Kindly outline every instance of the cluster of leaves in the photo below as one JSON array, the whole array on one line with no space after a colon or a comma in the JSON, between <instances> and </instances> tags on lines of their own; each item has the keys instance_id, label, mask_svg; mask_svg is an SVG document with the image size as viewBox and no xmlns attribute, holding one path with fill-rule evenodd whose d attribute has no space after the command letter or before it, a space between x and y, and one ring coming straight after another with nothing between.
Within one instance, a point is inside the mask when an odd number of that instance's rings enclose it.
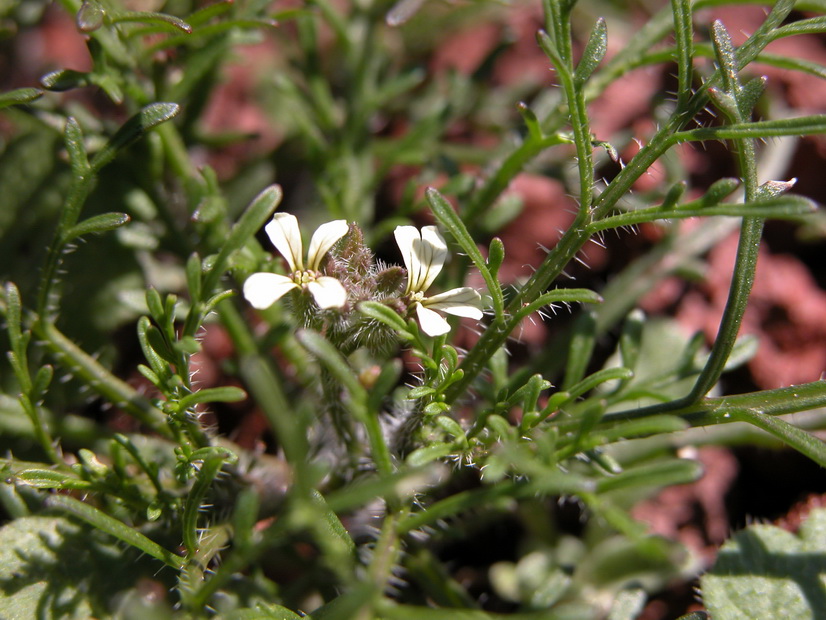
<instances>
[{"instance_id":1,"label":"cluster of leaves","mask_svg":"<svg viewBox=\"0 0 826 620\"><path fill-rule=\"evenodd\" d=\"M429 30L434 44L453 22L503 8L475 2L440 12L420 1L354 1L343 8L323 0L273 14L269 1L168 2L168 13L132 12L115 2L62 0L89 46L91 70L60 69L41 77L41 88L22 88L0 95L12 131L0 155L0 173L7 196L0 225L0 272L8 365L0 386L0 424L3 440L1 615L12 617L156 617L298 618L301 611L320 618L491 618L504 609L519 617L632 619L670 579L695 575L699 562L677 542L654 536L629 514L633 504L661 487L694 481L704 473L698 462L676 455L680 431L746 421L826 466L824 442L778 416L826 405L825 382L730 397L710 395L724 370L743 362L753 345L737 337L752 282L764 219L804 217L815 208L809 200L788 194L790 182L759 182L760 140L826 132L824 116L751 121L766 81L746 78L749 64L759 60L823 76L823 67L762 54L770 41L826 29L824 16L791 18L793 9L822 10L820 3L779 0L744 44L735 48L723 23L712 24L709 43L695 41L694 10L726 2L673 0L652 18L629 45L607 61L607 21L597 19L575 61L575 1L543 0L544 24L536 39L559 83L514 104L521 136L490 155L451 145L448 132L457 118L483 118L489 94L466 76L432 79L416 67L412 39ZM478 271L489 311L471 348L463 352L454 333L431 338L380 295L364 294L339 332L297 323L279 303L256 316L233 291L271 259L256 237L287 193L285 207L310 219L342 218L359 225L368 246L378 248L396 226L430 212L459 252L440 280L446 289ZM225 179L195 161L199 151L245 142L250 136L209 134L201 124L206 104L235 49L270 36L282 38L286 61L261 88L286 137L274 151L251 159ZM632 309L656 280L701 257L718 236L714 215L743 219L729 300L712 348ZM570 226L527 280L508 287L498 277L509 250L495 235L514 211L502 194L514 177L547 156L580 204ZM658 128L600 192L595 189L597 153L616 149L593 138L586 106L634 67L673 62L678 82L676 98L657 110ZM552 288L585 245L608 231L662 220L666 233L660 243L598 292L580 288ZM647 196L628 197L635 182L679 144L715 140L730 143L740 179L721 179L701 192L673 165L667 183ZM484 555L484 585L462 583L447 562L451 545L482 546L484 526L501 519L518 519L525 537L506 558ZM398 291L402 272L378 267L359 232L352 232L325 264L351 290ZM523 322L557 304L584 304L569 334L523 364L508 361L507 347ZM204 407L243 402L263 415L278 447L270 453L233 443L210 426ZM200 386L192 380L205 329L226 332L233 348L223 370L237 385ZM709 609L722 617L742 601L724 597L728 570L764 578L728 555L748 545L748 537L731 542L719 568L703 579ZM390 210L377 199L390 172L401 165L419 168ZM108 98L116 121L55 92L87 93L91 85ZM575 505L585 524L575 533L556 526L558 500ZM618 335L615 355L601 366L594 356L596 343L613 329ZM20 1L1 8L12 23L40 19ZM404 120L408 131L388 136L375 131L377 118ZM145 359L138 364L121 350L127 325ZM710 105L722 114L718 125L698 126L695 119ZM821 525L819 517L793 546L805 553ZM691 235L680 233L680 220L707 217ZM788 568L789 580L810 587L801 568ZM514 119L499 119L501 135L514 129ZM415 190L446 175L439 189ZM484 164L485 174L467 172L467 164ZM127 382L117 365L136 371ZM695 61L713 54L714 67ZM394 50L409 45L409 59Z\"/></svg>"}]
</instances>

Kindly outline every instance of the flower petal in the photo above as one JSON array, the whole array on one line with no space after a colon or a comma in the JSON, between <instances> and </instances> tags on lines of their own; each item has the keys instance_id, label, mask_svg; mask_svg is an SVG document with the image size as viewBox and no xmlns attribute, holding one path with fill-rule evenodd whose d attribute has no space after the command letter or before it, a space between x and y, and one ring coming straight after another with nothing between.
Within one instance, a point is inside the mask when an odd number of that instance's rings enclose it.
<instances>
[{"instance_id":1,"label":"flower petal","mask_svg":"<svg viewBox=\"0 0 826 620\"><path fill-rule=\"evenodd\" d=\"M254 308L259 309L266 309L290 290L297 287L296 283L290 278L279 274L267 273L253 273L244 283L243 288L243 295Z\"/></svg>"},{"instance_id":2,"label":"flower petal","mask_svg":"<svg viewBox=\"0 0 826 620\"><path fill-rule=\"evenodd\" d=\"M405 293L411 292L413 282L418 280L418 274L421 267L420 262L413 252L413 243L421 240L421 236L418 230L412 226L397 226L394 231L394 235L401 254L406 269L408 274Z\"/></svg>"},{"instance_id":3,"label":"flower petal","mask_svg":"<svg viewBox=\"0 0 826 620\"><path fill-rule=\"evenodd\" d=\"M445 334L450 331L450 325L444 318L434 311L427 308L421 304L417 304L416 309L417 317L422 330L427 334L431 336L437 336Z\"/></svg>"},{"instance_id":4,"label":"flower petal","mask_svg":"<svg viewBox=\"0 0 826 620\"><path fill-rule=\"evenodd\" d=\"M349 226L345 220L335 220L322 225L315 231L310 242L307 261L307 269L317 271L324 256L338 240L342 238L349 230Z\"/></svg>"},{"instance_id":5,"label":"flower petal","mask_svg":"<svg viewBox=\"0 0 826 620\"><path fill-rule=\"evenodd\" d=\"M297 218L291 214L285 213L276 213L273 217L271 222L265 226L265 230L271 241L276 248L287 261L291 272L303 271L303 247Z\"/></svg>"},{"instance_id":6,"label":"flower petal","mask_svg":"<svg viewBox=\"0 0 826 620\"><path fill-rule=\"evenodd\" d=\"M322 276L308 283L307 286L319 308L323 309L344 307L347 299L347 292L341 283L335 278L326 276Z\"/></svg>"},{"instance_id":7,"label":"flower petal","mask_svg":"<svg viewBox=\"0 0 826 620\"><path fill-rule=\"evenodd\" d=\"M447 247L444 239L435 226L426 226L421 229L421 243L413 243L414 254L418 253L420 262L426 267L420 272L418 281L415 290L423 292L427 290L441 271L448 254Z\"/></svg>"},{"instance_id":8,"label":"flower petal","mask_svg":"<svg viewBox=\"0 0 826 620\"><path fill-rule=\"evenodd\" d=\"M429 308L437 309L450 314L469 318L479 320L483 317L481 298L480 294L474 289L470 287L463 287L454 289L445 292L425 299L422 303Z\"/></svg>"}]
</instances>

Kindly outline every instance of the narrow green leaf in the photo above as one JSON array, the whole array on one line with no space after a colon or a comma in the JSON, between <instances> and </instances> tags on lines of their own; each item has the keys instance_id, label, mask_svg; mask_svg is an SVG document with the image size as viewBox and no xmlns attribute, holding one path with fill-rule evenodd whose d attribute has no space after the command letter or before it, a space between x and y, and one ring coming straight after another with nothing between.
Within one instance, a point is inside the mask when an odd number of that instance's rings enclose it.
<instances>
[{"instance_id":1,"label":"narrow green leaf","mask_svg":"<svg viewBox=\"0 0 826 620\"><path fill-rule=\"evenodd\" d=\"M802 34L820 34L826 32L826 16L823 15L810 18L797 20L774 29L771 34L774 40L784 37ZM822 11L826 10L826 3L820 2L814 2L819 6L805 8L801 6L797 7L800 10L818 10ZM796 6L802 3L797 1Z\"/></svg>"},{"instance_id":2,"label":"narrow green leaf","mask_svg":"<svg viewBox=\"0 0 826 620\"><path fill-rule=\"evenodd\" d=\"M592 312L583 312L577 319L574 324L569 347L564 379L561 389L570 392L570 388L580 382L585 375L596 343L596 315Z\"/></svg>"},{"instance_id":3,"label":"narrow green leaf","mask_svg":"<svg viewBox=\"0 0 826 620\"><path fill-rule=\"evenodd\" d=\"M199 403L212 402L235 402L243 400L248 397L246 393L242 388L231 386L222 386L224 387L206 388L185 396L178 403L179 407L183 410L187 409Z\"/></svg>"},{"instance_id":4,"label":"narrow green leaf","mask_svg":"<svg viewBox=\"0 0 826 620\"><path fill-rule=\"evenodd\" d=\"M154 385L159 388L163 387L159 375L147 366L143 364L138 364L137 367L138 372L142 375Z\"/></svg>"},{"instance_id":5,"label":"narrow green leaf","mask_svg":"<svg viewBox=\"0 0 826 620\"><path fill-rule=\"evenodd\" d=\"M184 335L178 340L172 343L172 346L175 351L186 356L190 356L199 353L202 349L200 341L194 337L189 335Z\"/></svg>"},{"instance_id":6,"label":"narrow green leaf","mask_svg":"<svg viewBox=\"0 0 826 620\"><path fill-rule=\"evenodd\" d=\"M200 301L202 293L202 263L200 257L197 252L193 252L187 261L186 266L186 275L187 285L191 300Z\"/></svg>"},{"instance_id":7,"label":"narrow green leaf","mask_svg":"<svg viewBox=\"0 0 826 620\"><path fill-rule=\"evenodd\" d=\"M134 547L176 569L182 568L184 564L184 559L162 547L139 532L94 507L66 495L51 495L45 500L45 504L49 507L73 514L100 530L105 532Z\"/></svg>"},{"instance_id":8,"label":"narrow green leaf","mask_svg":"<svg viewBox=\"0 0 826 620\"><path fill-rule=\"evenodd\" d=\"M376 302L366 301L358 304L357 308L359 312L384 324L400 332L407 333L407 323L400 315L386 305Z\"/></svg>"},{"instance_id":9,"label":"narrow green leaf","mask_svg":"<svg viewBox=\"0 0 826 620\"><path fill-rule=\"evenodd\" d=\"M756 193L756 198L763 200L779 196L789 191L796 183L797 179L793 178L788 181L781 181L773 180L767 181L759 186Z\"/></svg>"},{"instance_id":10,"label":"narrow green leaf","mask_svg":"<svg viewBox=\"0 0 826 620\"><path fill-rule=\"evenodd\" d=\"M154 375L158 377L163 377L168 375L167 361L156 351L150 340L149 332L157 332L156 338L162 338L156 327L152 325L150 319L145 316L141 316L137 323L137 331L140 345L144 355L149 364ZM166 348L165 343L163 343L163 348Z\"/></svg>"},{"instance_id":11,"label":"narrow green leaf","mask_svg":"<svg viewBox=\"0 0 826 620\"><path fill-rule=\"evenodd\" d=\"M188 463L192 464L210 459L219 459L231 465L236 464L239 460L237 455L232 450L219 446L207 446L196 450L189 455L188 459Z\"/></svg>"},{"instance_id":12,"label":"narrow green leaf","mask_svg":"<svg viewBox=\"0 0 826 620\"><path fill-rule=\"evenodd\" d=\"M574 73L574 82L577 87L582 87L605 56L607 49L607 27L604 18L599 18L596 23L590 35L579 63Z\"/></svg>"},{"instance_id":13,"label":"narrow green leaf","mask_svg":"<svg viewBox=\"0 0 826 620\"><path fill-rule=\"evenodd\" d=\"M515 318L520 319L528 316L546 306L550 306L556 303L590 303L594 304L603 302L602 296L588 289L560 288L542 294L532 302L520 308L514 315Z\"/></svg>"},{"instance_id":14,"label":"narrow green leaf","mask_svg":"<svg viewBox=\"0 0 826 620\"><path fill-rule=\"evenodd\" d=\"M459 441L464 447L468 444L466 435L460 424L455 420L446 415L441 415L434 418L435 424L450 435L452 439Z\"/></svg>"},{"instance_id":15,"label":"narrow green leaf","mask_svg":"<svg viewBox=\"0 0 826 620\"><path fill-rule=\"evenodd\" d=\"M551 37L543 30L539 30L536 36L538 44L543 51L549 58L553 64L556 71L560 73L568 73L568 68Z\"/></svg>"},{"instance_id":16,"label":"narrow green leaf","mask_svg":"<svg viewBox=\"0 0 826 620\"><path fill-rule=\"evenodd\" d=\"M130 216L124 213L111 212L91 217L73 226L65 232L60 242L67 243L79 237L89 234L101 234L119 228L131 220Z\"/></svg>"},{"instance_id":17,"label":"narrow green leaf","mask_svg":"<svg viewBox=\"0 0 826 620\"><path fill-rule=\"evenodd\" d=\"M157 324L164 324L165 312L163 302L160 293L154 288L148 288L145 293L145 297L148 309L151 316Z\"/></svg>"},{"instance_id":18,"label":"narrow green leaf","mask_svg":"<svg viewBox=\"0 0 826 620\"><path fill-rule=\"evenodd\" d=\"M507 403L512 406L521 403L525 406L529 403L535 405L541 391L553 387L551 383L543 378L541 374L538 373L531 376L526 383L511 394L507 399Z\"/></svg>"},{"instance_id":19,"label":"narrow green leaf","mask_svg":"<svg viewBox=\"0 0 826 620\"><path fill-rule=\"evenodd\" d=\"M751 80L744 85L741 93L738 99L739 110L742 117L747 119L751 117L753 110L766 88L768 81L767 76L761 76Z\"/></svg>"},{"instance_id":20,"label":"narrow green leaf","mask_svg":"<svg viewBox=\"0 0 826 620\"><path fill-rule=\"evenodd\" d=\"M187 556L192 557L196 555L200 547L200 541L197 522L199 513L206 495L213 481L220 471L224 463L224 458L220 455L212 455L203 459L197 472L195 482L186 498L181 526L184 545L187 551Z\"/></svg>"},{"instance_id":21,"label":"narrow green leaf","mask_svg":"<svg viewBox=\"0 0 826 620\"><path fill-rule=\"evenodd\" d=\"M64 130L64 141L74 176L82 178L86 176L90 171L90 167L85 147L83 134L80 125L73 117L67 118Z\"/></svg>"},{"instance_id":22,"label":"narrow green leaf","mask_svg":"<svg viewBox=\"0 0 826 620\"><path fill-rule=\"evenodd\" d=\"M504 417L496 414L493 414L486 417L485 424L494 435L496 437L502 440L512 439L516 430L514 426L509 423Z\"/></svg>"},{"instance_id":23,"label":"narrow green leaf","mask_svg":"<svg viewBox=\"0 0 826 620\"><path fill-rule=\"evenodd\" d=\"M480 272L487 285L493 301L493 305L496 318L502 318L504 310L504 299L501 287L491 274L484 259L475 242L462 221L448 201L434 188L427 188L426 196L435 217L451 234Z\"/></svg>"},{"instance_id":24,"label":"narrow green leaf","mask_svg":"<svg viewBox=\"0 0 826 620\"><path fill-rule=\"evenodd\" d=\"M452 444L442 443L435 443L430 445L416 449L408 455L405 461L410 467L419 467L427 464L433 461L447 456L456 450Z\"/></svg>"},{"instance_id":25,"label":"narrow green leaf","mask_svg":"<svg viewBox=\"0 0 826 620\"><path fill-rule=\"evenodd\" d=\"M425 417L429 417L439 415L445 413L449 410L449 405L441 401L433 401L426 405L422 411Z\"/></svg>"},{"instance_id":26,"label":"narrow green leaf","mask_svg":"<svg viewBox=\"0 0 826 620\"><path fill-rule=\"evenodd\" d=\"M703 467L699 462L685 459L673 459L668 461L652 463L629 469L613 477L602 479L597 482L597 492L600 493L638 487L650 487L669 486L694 482L703 475Z\"/></svg>"},{"instance_id":27,"label":"narrow green leaf","mask_svg":"<svg viewBox=\"0 0 826 620\"><path fill-rule=\"evenodd\" d=\"M741 181L736 178L727 177L719 179L712 184L700 200L700 205L704 207L717 205L737 190L741 186Z\"/></svg>"},{"instance_id":28,"label":"narrow green leaf","mask_svg":"<svg viewBox=\"0 0 826 620\"><path fill-rule=\"evenodd\" d=\"M145 458L143 454L129 437L120 433L115 433L112 439L112 448L113 460L121 447L125 449L154 486L157 496L163 496L166 492L159 478L159 464L156 462L148 462Z\"/></svg>"},{"instance_id":29,"label":"narrow green leaf","mask_svg":"<svg viewBox=\"0 0 826 620\"><path fill-rule=\"evenodd\" d=\"M693 20L690 0L671 0L671 6L673 17L676 46L675 50L678 69L678 76L677 103L678 109L684 109L687 102L692 93L694 48L693 47Z\"/></svg>"},{"instance_id":30,"label":"narrow green leaf","mask_svg":"<svg viewBox=\"0 0 826 620\"><path fill-rule=\"evenodd\" d=\"M132 11L118 14L112 17L113 23L124 22L134 22L170 26L174 29L188 34L192 32L193 28L190 24L179 18L168 14L152 12L130 12Z\"/></svg>"},{"instance_id":31,"label":"narrow green leaf","mask_svg":"<svg viewBox=\"0 0 826 620\"><path fill-rule=\"evenodd\" d=\"M591 433L602 418L605 412L606 404L604 400L593 400L588 402L576 421L578 424L575 442L574 443L574 450L580 450L583 443L590 438ZM565 454L563 450L559 457L571 456L572 452Z\"/></svg>"},{"instance_id":32,"label":"narrow green leaf","mask_svg":"<svg viewBox=\"0 0 826 620\"><path fill-rule=\"evenodd\" d=\"M747 138L763 139L772 137L791 136L796 135L801 136L826 133L826 115L814 115L810 116L785 119L744 123L737 123L715 127L706 127L673 133L669 141L674 144L691 141L718 140L737 140Z\"/></svg>"},{"instance_id":33,"label":"narrow green leaf","mask_svg":"<svg viewBox=\"0 0 826 620\"><path fill-rule=\"evenodd\" d=\"M25 357L21 357L14 351L7 351L7 358L20 385L22 392L19 396L21 399L27 395L31 390L32 384L28 366Z\"/></svg>"},{"instance_id":34,"label":"narrow green leaf","mask_svg":"<svg viewBox=\"0 0 826 620\"><path fill-rule=\"evenodd\" d=\"M91 482L81 479L77 475L55 470L45 469L27 469L18 472L13 476L13 480L18 484L29 486L42 489L74 489L78 490L91 488L93 485Z\"/></svg>"},{"instance_id":35,"label":"narrow green leaf","mask_svg":"<svg viewBox=\"0 0 826 620\"><path fill-rule=\"evenodd\" d=\"M236 294L234 290L224 290L212 296L203 304L202 315L204 316L213 310L220 302L233 296Z\"/></svg>"},{"instance_id":36,"label":"narrow green leaf","mask_svg":"<svg viewBox=\"0 0 826 620\"><path fill-rule=\"evenodd\" d=\"M660 207L661 209L665 210L674 208L679 202L682 197L685 193L688 187L686 181L680 181L671 187L666 194Z\"/></svg>"},{"instance_id":37,"label":"narrow green leaf","mask_svg":"<svg viewBox=\"0 0 826 620\"><path fill-rule=\"evenodd\" d=\"M258 520L260 505L258 492L250 487L245 487L237 495L232 515L233 541L233 548L243 553L248 553L255 539L255 525Z\"/></svg>"},{"instance_id":38,"label":"narrow green leaf","mask_svg":"<svg viewBox=\"0 0 826 620\"><path fill-rule=\"evenodd\" d=\"M211 295L227 267L228 262L231 256L245 245L265 223L281 202L282 196L282 191L279 185L271 185L256 196L233 227L227 240L204 278L203 287L204 294Z\"/></svg>"},{"instance_id":39,"label":"narrow green leaf","mask_svg":"<svg viewBox=\"0 0 826 620\"><path fill-rule=\"evenodd\" d=\"M49 363L39 368L35 375L32 386L32 394L36 397L42 396L50 384L54 376L54 369Z\"/></svg>"},{"instance_id":40,"label":"narrow green leaf","mask_svg":"<svg viewBox=\"0 0 826 620\"><path fill-rule=\"evenodd\" d=\"M52 353L60 358L62 367L73 374L92 390L106 399L114 405L122 409L162 436L169 437L171 433L165 423L165 416L133 388L112 374L95 359L80 348L63 334L51 323L41 321L36 323L34 329L37 337L41 339Z\"/></svg>"},{"instance_id":41,"label":"narrow green leaf","mask_svg":"<svg viewBox=\"0 0 826 620\"><path fill-rule=\"evenodd\" d=\"M145 107L139 112L128 120L116 133L105 146L91 161L91 169L96 172L113 160L119 152L132 144L153 128L175 117L180 112L180 106L175 103L154 103Z\"/></svg>"},{"instance_id":42,"label":"narrow green leaf","mask_svg":"<svg viewBox=\"0 0 826 620\"><path fill-rule=\"evenodd\" d=\"M623 367L633 370L635 367L640 354L644 327L646 318L642 310L634 309L628 316L623 326L619 341L619 349Z\"/></svg>"},{"instance_id":43,"label":"narrow green leaf","mask_svg":"<svg viewBox=\"0 0 826 620\"><path fill-rule=\"evenodd\" d=\"M9 337L11 348L18 356L25 355L22 333L22 306L19 291L14 282L7 282L5 286L5 299L6 303L5 314L7 330Z\"/></svg>"},{"instance_id":44,"label":"narrow green leaf","mask_svg":"<svg viewBox=\"0 0 826 620\"><path fill-rule=\"evenodd\" d=\"M683 206L678 209L662 210L658 207L640 210L606 218L588 226L589 231L597 231L626 226L662 219L683 219L693 217L722 216L733 217L745 217L775 219L795 218L815 212L817 208L813 202L804 197L790 195L747 203L721 204L716 206L701 208L691 208Z\"/></svg>"},{"instance_id":45,"label":"narrow green leaf","mask_svg":"<svg viewBox=\"0 0 826 620\"><path fill-rule=\"evenodd\" d=\"M712 25L712 41L718 65L720 67L723 85L723 91L736 98L740 91L740 85L738 75L738 64L736 52L728 32L720 20L715 20Z\"/></svg>"},{"instance_id":46,"label":"narrow green leaf","mask_svg":"<svg viewBox=\"0 0 826 620\"><path fill-rule=\"evenodd\" d=\"M407 395L407 398L412 399L418 399L436 393L436 390L432 387L426 385L420 386L410 389Z\"/></svg>"},{"instance_id":47,"label":"narrow green leaf","mask_svg":"<svg viewBox=\"0 0 826 620\"><path fill-rule=\"evenodd\" d=\"M778 417L774 417L753 409L735 409L731 410L725 410L724 417L729 417L752 424L776 437L791 447L813 460L822 467L826 467L826 442Z\"/></svg>"},{"instance_id":48,"label":"narrow green leaf","mask_svg":"<svg viewBox=\"0 0 826 620\"><path fill-rule=\"evenodd\" d=\"M559 495L567 494L576 495L588 492L594 488L594 482L571 472L551 472L539 479L524 481L507 481L491 486L485 486L472 490L459 492L428 506L427 510L414 513L403 520L399 527L399 533L405 533L462 512L476 509L480 506L489 505L501 498L535 497L540 494Z\"/></svg>"},{"instance_id":49,"label":"narrow green leaf","mask_svg":"<svg viewBox=\"0 0 826 620\"><path fill-rule=\"evenodd\" d=\"M521 116L530 136L537 140L542 140L543 134L539 120L529 106L523 102L519 102L517 105L517 109Z\"/></svg>"},{"instance_id":50,"label":"narrow green leaf","mask_svg":"<svg viewBox=\"0 0 826 620\"><path fill-rule=\"evenodd\" d=\"M161 332L155 325L148 324L148 317L141 317L141 319L145 319L147 323L144 329L144 334L146 341L154 352L158 356L171 366L175 366L179 363L179 359L170 345ZM144 326L139 320L139 330ZM147 355L148 361L150 359Z\"/></svg>"},{"instance_id":51,"label":"narrow green leaf","mask_svg":"<svg viewBox=\"0 0 826 620\"><path fill-rule=\"evenodd\" d=\"M35 100L41 97L43 93L40 89L28 87L30 88L21 88L0 94L0 109L14 105L21 105Z\"/></svg>"},{"instance_id":52,"label":"narrow green leaf","mask_svg":"<svg viewBox=\"0 0 826 620\"><path fill-rule=\"evenodd\" d=\"M711 99L715 104L719 110L723 112L728 118L737 121L741 118L739 103L735 96L728 92L718 88L713 87L709 87L707 92Z\"/></svg>"},{"instance_id":53,"label":"narrow green leaf","mask_svg":"<svg viewBox=\"0 0 826 620\"><path fill-rule=\"evenodd\" d=\"M497 278L498 272L504 260L505 254L504 244L500 238L494 237L490 243L488 252L487 265L493 278Z\"/></svg>"},{"instance_id":54,"label":"narrow green leaf","mask_svg":"<svg viewBox=\"0 0 826 620\"><path fill-rule=\"evenodd\" d=\"M194 27L202 25L214 18L228 12L234 5L234 0L221 0L204 6L188 16L188 23Z\"/></svg>"},{"instance_id":55,"label":"narrow green leaf","mask_svg":"<svg viewBox=\"0 0 826 620\"><path fill-rule=\"evenodd\" d=\"M396 0L385 16L385 21L388 26L395 27L399 26L405 23L415 15L424 4L426 0Z\"/></svg>"},{"instance_id":56,"label":"narrow green leaf","mask_svg":"<svg viewBox=\"0 0 826 620\"><path fill-rule=\"evenodd\" d=\"M351 536L337 515L328 505L323 495L315 489L311 489L310 494L311 502L322 512L325 529L339 545L342 551L347 554L354 554L356 551L356 545Z\"/></svg>"},{"instance_id":57,"label":"narrow green leaf","mask_svg":"<svg viewBox=\"0 0 826 620\"><path fill-rule=\"evenodd\" d=\"M60 92L88 85L89 83L88 74L70 69L62 69L48 73L40 78L40 83L46 90Z\"/></svg>"},{"instance_id":58,"label":"narrow green leaf","mask_svg":"<svg viewBox=\"0 0 826 620\"><path fill-rule=\"evenodd\" d=\"M103 26L105 15L105 11L102 5L95 0L84 0L76 16L76 24L79 31L86 34L96 31Z\"/></svg>"},{"instance_id":59,"label":"narrow green leaf","mask_svg":"<svg viewBox=\"0 0 826 620\"><path fill-rule=\"evenodd\" d=\"M104 72L93 72L88 74L88 81L90 85L96 86L103 90L113 103L119 105L123 103L124 99L124 93L122 87L122 78L111 68Z\"/></svg>"}]
</instances>

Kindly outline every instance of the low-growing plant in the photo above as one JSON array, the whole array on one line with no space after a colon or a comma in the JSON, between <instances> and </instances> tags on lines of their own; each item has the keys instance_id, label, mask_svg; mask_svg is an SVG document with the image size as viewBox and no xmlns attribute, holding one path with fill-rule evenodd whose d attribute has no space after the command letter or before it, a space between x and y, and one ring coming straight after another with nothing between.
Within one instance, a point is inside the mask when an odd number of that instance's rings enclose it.
<instances>
[{"instance_id":1,"label":"low-growing plant","mask_svg":"<svg viewBox=\"0 0 826 620\"><path fill-rule=\"evenodd\" d=\"M788 115L773 105L755 62L823 79L826 69L807 60L765 52L773 40L826 31L823 2L776 1L759 27L736 46L722 21L702 21L723 0L672 0L650 15L623 48L608 55L610 29L622 6L543 0L536 44L548 60L545 84L491 88L483 62L476 75L422 69L431 53L461 25L514 10L508 3L475 2L438 5L420 0L287 3L171 0L144 11L118 0L61 0L89 48L89 70L60 68L0 96L5 122L0 165L5 215L0 216L0 267L7 359L0 394L2 442L0 613L3 617L448 618L637 618L650 596L705 568L695 553L630 516L634 505L663 487L697 481L704 468L683 451L691 427L708 431L690 445L725 441L719 430L741 421L826 466L826 447L814 434L781 416L826 405L826 382L730 395L718 388L722 373L747 361L756 344L740 334L766 219L807 222L816 208L772 168L778 139L826 133L826 115ZM797 538L768 529L737 535L700 585L714 618L736 618L762 580L784 575L765 596L793 596L798 617L821 617L825 609L802 565L818 548L820 517ZM714 340L682 333L671 319L648 317L637 309L642 298L667 276L692 272L724 234L737 230L740 237L727 302ZM576 202L570 222L534 269L516 278L504 274L514 242L501 233L524 206L506 190L525 171L556 180ZM212 129L207 119L222 78L246 45L271 45L254 99L279 135L263 146L247 133ZM650 129L636 135L593 135L589 107L639 67L665 67L674 74L674 92L652 101ZM570 287L569 275L589 244L642 226L659 237L596 289ZM691 176L677 154L687 144L725 143L735 175L703 182ZM2 7L5 23L28 30L59 13L42 3L11 2ZM527 323L563 324L538 350L518 343ZM462 126L488 135L497 146L483 149L454 138ZM508 550L493 549L484 532L495 526L510 528ZM757 567L743 558L755 544L766 551ZM639 186L654 165L662 170L657 182ZM650 2L624 8L642 16Z\"/></svg>"}]
</instances>

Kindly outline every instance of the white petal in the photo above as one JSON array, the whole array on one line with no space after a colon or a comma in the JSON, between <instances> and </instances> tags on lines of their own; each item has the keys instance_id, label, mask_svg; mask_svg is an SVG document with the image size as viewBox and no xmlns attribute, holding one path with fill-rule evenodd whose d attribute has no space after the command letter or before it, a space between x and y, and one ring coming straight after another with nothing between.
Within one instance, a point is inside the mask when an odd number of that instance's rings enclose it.
<instances>
[{"instance_id":1,"label":"white petal","mask_svg":"<svg viewBox=\"0 0 826 620\"><path fill-rule=\"evenodd\" d=\"M326 276L322 276L313 281L309 282L307 286L318 306L323 309L344 307L347 299L347 293L344 287L337 279Z\"/></svg>"},{"instance_id":2,"label":"white petal","mask_svg":"<svg viewBox=\"0 0 826 620\"><path fill-rule=\"evenodd\" d=\"M421 231L421 240L420 245L414 242L414 254L419 253L420 262L425 265L425 269L419 274L420 279L415 290L423 292L427 290L438 275L442 269L448 253L446 244L444 239L440 234L435 226L424 226Z\"/></svg>"},{"instance_id":3,"label":"white petal","mask_svg":"<svg viewBox=\"0 0 826 620\"><path fill-rule=\"evenodd\" d=\"M303 270L303 248L300 231L296 217L287 213L276 213L273 217L272 221L265 226L265 230L271 241L276 248L288 262L291 272Z\"/></svg>"},{"instance_id":4,"label":"white petal","mask_svg":"<svg viewBox=\"0 0 826 620\"><path fill-rule=\"evenodd\" d=\"M308 252L307 269L317 271L324 256L332 247L341 238L348 232L349 228L346 220L336 220L321 225L316 231L311 239Z\"/></svg>"},{"instance_id":5,"label":"white petal","mask_svg":"<svg viewBox=\"0 0 826 620\"><path fill-rule=\"evenodd\" d=\"M243 295L254 308L261 309L267 308L293 288L298 288L293 280L283 275L262 272L253 274L244 282L243 289Z\"/></svg>"},{"instance_id":6,"label":"white petal","mask_svg":"<svg viewBox=\"0 0 826 620\"><path fill-rule=\"evenodd\" d=\"M481 298L480 294L474 289L470 287L461 287L427 298L421 303L430 308L437 309L450 314L480 320L483 316Z\"/></svg>"},{"instance_id":7,"label":"white petal","mask_svg":"<svg viewBox=\"0 0 826 620\"><path fill-rule=\"evenodd\" d=\"M427 334L431 336L437 336L445 334L450 331L450 325L444 318L434 311L427 308L420 304L417 304L416 309L417 316L422 330Z\"/></svg>"},{"instance_id":8,"label":"white petal","mask_svg":"<svg viewBox=\"0 0 826 620\"><path fill-rule=\"evenodd\" d=\"M412 226L397 226L394 231L394 235L401 254L406 269L408 273L408 280L405 293L409 293L413 290L412 285L414 281L418 280L418 274L421 267L417 257L414 256L413 249L414 241L421 241L421 236L418 230Z\"/></svg>"}]
</instances>

